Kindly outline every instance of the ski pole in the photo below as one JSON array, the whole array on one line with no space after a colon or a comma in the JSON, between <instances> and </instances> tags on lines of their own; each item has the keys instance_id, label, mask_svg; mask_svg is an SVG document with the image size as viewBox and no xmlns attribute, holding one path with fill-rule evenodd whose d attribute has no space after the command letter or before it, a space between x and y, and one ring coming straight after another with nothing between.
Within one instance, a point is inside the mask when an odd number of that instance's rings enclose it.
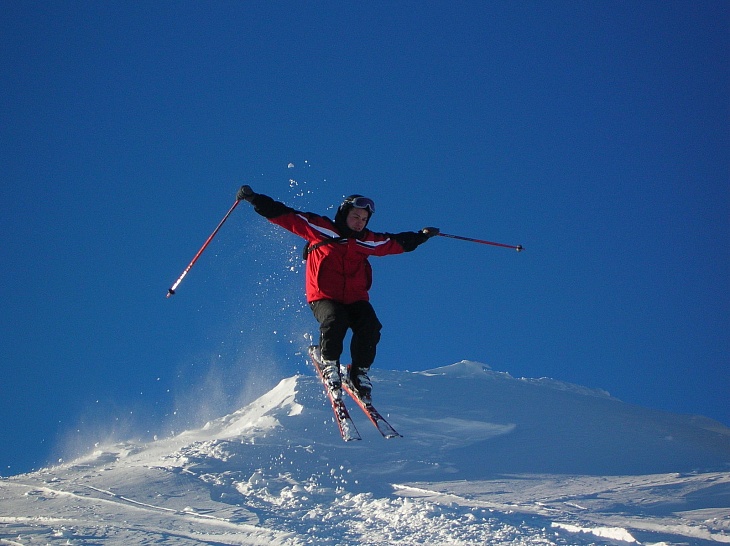
<instances>
[{"instance_id":1,"label":"ski pole","mask_svg":"<svg viewBox=\"0 0 730 546\"><path fill-rule=\"evenodd\" d=\"M220 229L225 222L236 207L241 201L237 200L228 211L215 229L205 242L189 264L172 286L168 289L167 298L175 294L175 290L193 266Z\"/></svg>"},{"instance_id":2,"label":"ski pole","mask_svg":"<svg viewBox=\"0 0 730 546\"><path fill-rule=\"evenodd\" d=\"M518 252L520 252L525 249L523 249L522 245L511 245L495 242L461 236L442 233L438 233L439 236L451 238L466 241L483 244L502 247L514 249Z\"/></svg>"}]
</instances>

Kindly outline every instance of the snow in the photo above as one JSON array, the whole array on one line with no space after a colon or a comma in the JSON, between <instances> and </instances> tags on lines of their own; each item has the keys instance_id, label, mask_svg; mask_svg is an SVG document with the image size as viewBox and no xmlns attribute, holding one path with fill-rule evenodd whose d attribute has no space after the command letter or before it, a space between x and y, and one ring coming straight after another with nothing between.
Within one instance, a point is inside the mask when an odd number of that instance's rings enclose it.
<instances>
[{"instance_id":1,"label":"snow","mask_svg":"<svg viewBox=\"0 0 730 546\"><path fill-rule=\"evenodd\" d=\"M375 404L404 437L385 441L353 403L348 405L364 440L342 443L321 386L314 375L288 377L255 401L200 428L148 443L129 441L100 446L80 458L34 472L0 479L0 544L80 544L381 545L586 545L590 544L703 545L730 544L730 429L706 418L665 413L623 403L604 392L548 379L516 378L476 362L466 361L422 372L373 371Z\"/></svg>"}]
</instances>

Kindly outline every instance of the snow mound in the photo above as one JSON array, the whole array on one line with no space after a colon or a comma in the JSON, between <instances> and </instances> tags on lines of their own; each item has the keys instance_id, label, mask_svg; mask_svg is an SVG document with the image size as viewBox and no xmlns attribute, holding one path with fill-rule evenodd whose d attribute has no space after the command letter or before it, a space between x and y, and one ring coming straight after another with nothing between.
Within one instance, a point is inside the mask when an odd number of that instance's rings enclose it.
<instances>
[{"instance_id":1,"label":"snow mound","mask_svg":"<svg viewBox=\"0 0 730 546\"><path fill-rule=\"evenodd\" d=\"M418 373L374 370L375 404L404 437L385 441L353 404L349 404L364 440L345 444L340 438L319 380L309 376L291 376L249 405L194 430L146 444L131 441L97 447L83 458L30 474L0 479L0 542L126 545L159 543L180 545L219 544L249 545L362 544L377 546L394 544L519 545L699 544L730 543L730 429L706 420L648 410L555 381L517 379L475 362L465 361Z\"/></svg>"}]
</instances>

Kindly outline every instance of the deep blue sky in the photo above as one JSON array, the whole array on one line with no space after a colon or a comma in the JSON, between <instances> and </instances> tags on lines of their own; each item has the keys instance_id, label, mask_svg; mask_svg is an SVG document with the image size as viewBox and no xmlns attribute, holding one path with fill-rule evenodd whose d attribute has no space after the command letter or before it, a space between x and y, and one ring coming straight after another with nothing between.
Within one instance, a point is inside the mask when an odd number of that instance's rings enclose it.
<instances>
[{"instance_id":1,"label":"deep blue sky","mask_svg":"<svg viewBox=\"0 0 730 546\"><path fill-rule=\"evenodd\" d=\"M452 233L525 246L525 253L439 238L406 255L372 259L376 279L371 298L385 326L376 367L421 370L471 358L516 376L553 378L604 389L624 401L662 410L705 415L729 425L730 295L730 4L724 1L464 2L37 2L9 0L0 5L0 225L3 243L0 247L0 475L23 472L110 436L163 434L231 410L290 374L310 372L300 352L317 326L303 302L299 239L267 224L244 203L239 207L170 300L164 294L233 203L242 182L302 209L330 214L345 194L370 195L378 205L370 228L385 231L415 230L432 224Z\"/></svg>"}]
</instances>

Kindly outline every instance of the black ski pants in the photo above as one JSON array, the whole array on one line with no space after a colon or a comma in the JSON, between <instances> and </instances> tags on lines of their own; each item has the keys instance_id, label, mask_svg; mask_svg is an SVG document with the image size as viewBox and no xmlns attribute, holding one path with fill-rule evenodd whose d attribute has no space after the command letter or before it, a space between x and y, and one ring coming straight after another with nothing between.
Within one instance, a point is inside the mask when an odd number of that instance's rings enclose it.
<instances>
[{"instance_id":1,"label":"black ski pants","mask_svg":"<svg viewBox=\"0 0 730 546\"><path fill-rule=\"evenodd\" d=\"M343 350L343 343L348 329L352 329L352 337L350 347L353 368L367 370L376 358L376 346L380 339L380 331L382 327L371 304L367 301L360 301L349 304L345 304L331 300L324 299L311 302L310 306L316 319L320 325L320 346L322 358L326 360L339 360Z\"/></svg>"}]
</instances>

